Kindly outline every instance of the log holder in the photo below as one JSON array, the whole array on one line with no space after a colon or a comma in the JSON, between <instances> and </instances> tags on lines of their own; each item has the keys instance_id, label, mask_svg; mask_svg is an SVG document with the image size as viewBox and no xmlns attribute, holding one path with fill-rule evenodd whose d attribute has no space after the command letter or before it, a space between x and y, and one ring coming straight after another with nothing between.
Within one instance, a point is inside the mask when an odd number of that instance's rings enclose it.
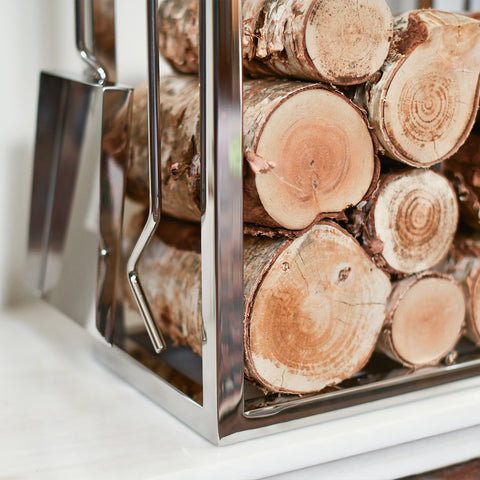
<instances>
[{"instance_id":1,"label":"log holder","mask_svg":"<svg viewBox=\"0 0 480 480\"><path fill-rule=\"evenodd\" d=\"M123 221L123 212L131 209L123 188L127 165L124 158L112 163L110 169L100 168L104 161L96 155L89 155L89 146L85 145L79 161L67 234L63 247L59 281L50 290L42 292L42 297L76 321L94 336L94 354L111 369L168 411L215 444L222 445L382 408L436 395L448 389L465 389L472 385L467 379L480 375L480 352L466 341L460 342L456 358L450 357L450 364L410 371L383 357L334 389L311 395L266 394L245 380L243 370L243 319L242 100L241 9L240 0L201 0L200 90L201 94L202 212L202 311L204 326L203 357L195 356L189 349L166 342L152 317L136 271L142 252L161 220L161 179L156 163L161 146L157 135L159 94L159 75L156 14L158 0L147 0L148 20L150 147L150 215L143 232L129 258L124 258L119 249L107 249L102 241L102 223L110 221L113 214ZM125 303L128 268L128 277L139 311L133 312ZM112 280L111 265L124 265L117 278ZM114 76L114 58L110 58L110 77ZM105 324L105 312L115 312L108 319ZM109 12L113 29L113 6Z\"/></svg>"}]
</instances>

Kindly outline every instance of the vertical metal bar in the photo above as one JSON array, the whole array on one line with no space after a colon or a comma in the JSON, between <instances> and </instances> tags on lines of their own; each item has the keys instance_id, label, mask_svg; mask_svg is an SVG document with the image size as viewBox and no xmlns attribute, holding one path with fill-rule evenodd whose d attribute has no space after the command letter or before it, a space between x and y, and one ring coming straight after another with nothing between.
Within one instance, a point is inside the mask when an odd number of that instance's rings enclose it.
<instances>
[{"instance_id":1,"label":"vertical metal bar","mask_svg":"<svg viewBox=\"0 0 480 480\"><path fill-rule=\"evenodd\" d=\"M158 0L147 0L148 36L148 88L149 92L148 99L149 103L148 107L149 113L149 148L150 168L149 172L150 186L150 213L155 222L159 222L161 214L161 173L159 160L161 151L160 124L160 72L158 42L158 27L157 22Z\"/></svg>"},{"instance_id":2,"label":"vertical metal bar","mask_svg":"<svg viewBox=\"0 0 480 480\"><path fill-rule=\"evenodd\" d=\"M101 86L106 82L106 72L95 56L94 52L93 11L93 0L75 0L75 21L76 43L77 49L81 57L85 62L95 73L96 79Z\"/></svg>"},{"instance_id":3,"label":"vertical metal bar","mask_svg":"<svg viewBox=\"0 0 480 480\"><path fill-rule=\"evenodd\" d=\"M220 438L228 434L243 412L243 200L242 103L241 38L241 8L239 0L202 0L201 54L201 70L202 152L205 193L205 208L202 220L202 255L203 315L207 337L207 343L204 349L204 394L210 395L209 388L213 386L216 398L206 398L207 402L215 401L217 410L218 432ZM215 384L211 385L212 371L216 371Z\"/></svg>"},{"instance_id":4,"label":"vertical metal bar","mask_svg":"<svg viewBox=\"0 0 480 480\"><path fill-rule=\"evenodd\" d=\"M138 263L143 252L156 231L161 215L161 173L159 162L161 147L161 141L159 133L160 116L160 93L159 88L160 82L158 44L158 27L157 22L158 0L147 0L148 58L149 122L149 195L150 205L149 214L146 224L133 250L127 263L127 273L130 286L138 308L142 316L148 334L156 352L160 353L166 346L163 336L155 324L151 310L137 273Z\"/></svg>"}]
</instances>

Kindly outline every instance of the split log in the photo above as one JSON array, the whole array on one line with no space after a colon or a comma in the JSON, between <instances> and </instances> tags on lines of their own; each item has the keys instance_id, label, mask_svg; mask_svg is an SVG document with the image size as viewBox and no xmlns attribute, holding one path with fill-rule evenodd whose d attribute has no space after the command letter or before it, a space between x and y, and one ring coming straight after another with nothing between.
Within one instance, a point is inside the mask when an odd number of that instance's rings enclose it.
<instances>
[{"instance_id":1,"label":"split log","mask_svg":"<svg viewBox=\"0 0 480 480\"><path fill-rule=\"evenodd\" d=\"M476 230L480 230L480 126L476 125L470 136L465 143L454 156L447 160L442 165L442 171L451 181L456 191L460 209L462 222Z\"/></svg>"},{"instance_id":2,"label":"split log","mask_svg":"<svg viewBox=\"0 0 480 480\"><path fill-rule=\"evenodd\" d=\"M363 367L371 356L384 320L386 300L390 292L390 283L387 276L374 265L356 241L336 224L325 222L315 226L302 236L295 239L282 238L244 237L244 346L246 375L266 390L273 392L306 393L320 390L349 378ZM176 227L162 220L160 231L161 238L155 237L145 252L138 267L154 316L164 332L176 341L189 346L198 354L202 353L201 284L201 259L198 250L192 249L199 245L199 224L189 224L187 234L184 226ZM182 238L179 245L177 234Z\"/></svg>"},{"instance_id":3,"label":"split log","mask_svg":"<svg viewBox=\"0 0 480 480\"><path fill-rule=\"evenodd\" d=\"M468 338L478 345L480 345L480 240L477 238L463 238L460 237L455 240L454 246L451 250L446 260L439 269L442 271L452 275L459 284L463 287L467 300L466 333Z\"/></svg>"},{"instance_id":4,"label":"split log","mask_svg":"<svg viewBox=\"0 0 480 480\"><path fill-rule=\"evenodd\" d=\"M344 209L361 201L378 178L378 162L370 133L363 115L345 96L322 85L287 81L251 80L244 83L244 147L246 162L244 178L244 221L251 224L293 230L301 230L323 217L338 218ZM198 79L188 76L176 76L162 79L161 91L162 141L161 164L163 210L169 215L183 220L200 221L200 197L199 100ZM131 168L128 175L127 191L133 198L145 202L148 198L147 89L137 89L134 96L131 148Z\"/></svg>"},{"instance_id":5,"label":"split log","mask_svg":"<svg viewBox=\"0 0 480 480\"><path fill-rule=\"evenodd\" d=\"M451 352L463 333L466 303L462 287L452 277L432 272L406 278L394 284L393 290L387 304L386 321L378 342L377 349L406 366L411 367L417 367L437 364Z\"/></svg>"},{"instance_id":6,"label":"split log","mask_svg":"<svg viewBox=\"0 0 480 480\"><path fill-rule=\"evenodd\" d=\"M477 111L479 95L480 49L480 22L461 15L432 10L410 12L397 18L394 25L394 38L389 55L379 75L357 91L357 100L368 109L370 122L388 156L412 166L426 167L441 162L456 152L466 139L474 123Z\"/></svg>"},{"instance_id":7,"label":"split log","mask_svg":"<svg viewBox=\"0 0 480 480\"><path fill-rule=\"evenodd\" d=\"M379 70L388 53L392 32L392 15L386 2L381 0L292 0L279 2L275 0L243 0L243 59L244 71L254 76L276 76L326 82L339 85L350 85L362 83ZM161 53L176 70L185 73L197 73L199 66L198 0L166 0L159 6L159 23L160 27L159 44Z\"/></svg>"},{"instance_id":8,"label":"split log","mask_svg":"<svg viewBox=\"0 0 480 480\"><path fill-rule=\"evenodd\" d=\"M351 213L349 231L357 237L361 237L363 246L372 256L377 264L393 274L411 274L431 269L445 258L453 241L458 221L458 207L455 193L450 183L444 176L430 170L420 169L410 169L382 176L379 187L371 201L362 203Z\"/></svg>"}]
</instances>

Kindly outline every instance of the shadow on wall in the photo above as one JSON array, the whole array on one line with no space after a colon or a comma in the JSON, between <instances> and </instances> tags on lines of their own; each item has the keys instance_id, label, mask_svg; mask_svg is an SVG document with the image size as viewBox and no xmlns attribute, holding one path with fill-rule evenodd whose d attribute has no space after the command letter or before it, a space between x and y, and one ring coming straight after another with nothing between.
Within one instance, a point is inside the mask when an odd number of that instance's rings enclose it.
<instances>
[{"instance_id":1,"label":"shadow on wall","mask_svg":"<svg viewBox=\"0 0 480 480\"><path fill-rule=\"evenodd\" d=\"M25 0L21 2L6 2L2 7L2 15L0 33L2 44L7 46L3 62L2 89L5 94L2 99L2 115L0 129L0 224L2 228L0 242L0 307L8 306L22 300L27 293L23 280L28 229L31 177L33 158L39 75L41 68L58 68L62 61L62 42L58 39L65 35L71 35L73 43L73 34L67 26L57 27L64 12L66 2L59 0Z\"/></svg>"},{"instance_id":2,"label":"shadow on wall","mask_svg":"<svg viewBox=\"0 0 480 480\"><path fill-rule=\"evenodd\" d=\"M2 241L3 252L6 256L2 274L4 278L4 287L0 293L0 307L7 307L18 303L30 294L24 285L23 276L25 265L26 239L28 234L28 225L31 175L32 153L30 148L25 143L9 144L6 149L6 157L10 163L8 178L4 177L4 184L1 190L3 197L0 201L3 211L4 237Z\"/></svg>"}]
</instances>

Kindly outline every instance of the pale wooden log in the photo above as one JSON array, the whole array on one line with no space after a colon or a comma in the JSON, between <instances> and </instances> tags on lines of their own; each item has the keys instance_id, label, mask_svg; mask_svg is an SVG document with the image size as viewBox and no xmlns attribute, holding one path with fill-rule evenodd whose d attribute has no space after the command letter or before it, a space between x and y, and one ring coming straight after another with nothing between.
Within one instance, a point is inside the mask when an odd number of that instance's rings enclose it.
<instances>
[{"instance_id":1,"label":"pale wooden log","mask_svg":"<svg viewBox=\"0 0 480 480\"><path fill-rule=\"evenodd\" d=\"M364 366L372 353L384 320L386 300L390 292L390 283L387 276L375 266L355 240L337 225L326 222L315 226L302 236L295 239L279 238L245 237L244 264L244 346L246 375L266 390L273 392L304 393L320 390L349 378ZM160 226L162 239L154 238L143 256L139 266L139 273L152 306L154 316L166 333L176 341L190 346L198 354L202 353L201 284L201 259L198 250L191 248L198 246L199 228L189 224L187 233L178 234L179 228L167 223Z\"/></svg>"},{"instance_id":2,"label":"pale wooden log","mask_svg":"<svg viewBox=\"0 0 480 480\"><path fill-rule=\"evenodd\" d=\"M372 138L362 113L343 95L321 85L287 81L250 80L244 83L244 132L243 145L246 159L244 173L244 221L250 224L301 231L322 217L339 218L344 209L361 201L378 179L378 163ZM163 177L162 188L163 209L167 214L180 219L198 221L200 217L199 95L197 78L188 76L176 76L162 79L161 94L162 138L161 168ZM127 191L133 198L145 202L148 198L148 169L146 88L136 90L134 98L131 144L131 168L128 175Z\"/></svg>"},{"instance_id":3,"label":"pale wooden log","mask_svg":"<svg viewBox=\"0 0 480 480\"><path fill-rule=\"evenodd\" d=\"M442 171L451 181L457 193L461 215L461 221L465 224L477 230L480 230L480 126L476 125L470 136L456 154L442 164Z\"/></svg>"},{"instance_id":4,"label":"pale wooden log","mask_svg":"<svg viewBox=\"0 0 480 480\"><path fill-rule=\"evenodd\" d=\"M388 156L409 165L425 167L441 162L456 152L466 139L473 125L478 107L480 60L480 22L461 15L433 10L410 12L397 18L394 25L394 38L389 55L379 75L357 91L356 99L368 109L369 120Z\"/></svg>"},{"instance_id":5,"label":"pale wooden log","mask_svg":"<svg viewBox=\"0 0 480 480\"><path fill-rule=\"evenodd\" d=\"M380 68L387 55L392 34L392 15L386 2L382 0L292 0L285 1L268 0L243 0L243 65L246 72L255 76L276 76L320 81L340 85L358 84L368 79ZM159 43L161 52L174 68L185 73L198 72L198 48L199 44L198 25L198 0L165 0L159 7L160 30Z\"/></svg>"},{"instance_id":6,"label":"pale wooden log","mask_svg":"<svg viewBox=\"0 0 480 480\"><path fill-rule=\"evenodd\" d=\"M418 367L437 364L453 351L463 332L466 304L465 296L461 287L452 277L430 272L406 278L394 284L392 293L388 301L386 318L384 327L378 341L377 349L397 361L408 367Z\"/></svg>"},{"instance_id":7,"label":"pale wooden log","mask_svg":"<svg viewBox=\"0 0 480 480\"><path fill-rule=\"evenodd\" d=\"M466 332L466 336L477 345L480 345L480 240L478 236L473 238L461 237L456 238L455 242L446 260L438 269L453 276L458 283L464 288L464 292L467 299Z\"/></svg>"},{"instance_id":8,"label":"pale wooden log","mask_svg":"<svg viewBox=\"0 0 480 480\"><path fill-rule=\"evenodd\" d=\"M361 237L363 245L372 256L377 264L393 274L411 274L431 269L445 258L454 238L458 221L458 207L455 193L450 183L444 176L430 170L420 169L409 169L382 176L379 187L371 201L362 203L351 212L349 229L356 237Z\"/></svg>"}]
</instances>

